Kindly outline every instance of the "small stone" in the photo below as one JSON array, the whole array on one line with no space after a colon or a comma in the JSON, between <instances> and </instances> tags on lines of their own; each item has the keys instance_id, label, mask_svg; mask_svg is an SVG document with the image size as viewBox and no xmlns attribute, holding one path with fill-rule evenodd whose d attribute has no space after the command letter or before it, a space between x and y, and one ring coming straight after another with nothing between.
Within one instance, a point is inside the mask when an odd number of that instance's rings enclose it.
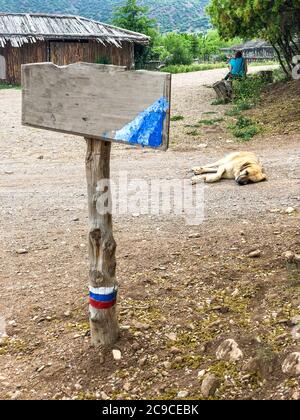
<instances>
[{"instance_id":1,"label":"small stone","mask_svg":"<svg viewBox=\"0 0 300 420\"><path fill-rule=\"evenodd\" d=\"M29 254L27 253L29 252L25 249L20 249L15 252L19 255Z\"/></svg>"},{"instance_id":2,"label":"small stone","mask_svg":"<svg viewBox=\"0 0 300 420\"><path fill-rule=\"evenodd\" d=\"M298 264L300 263L300 254L295 254L294 257L294 261L297 265Z\"/></svg>"},{"instance_id":3,"label":"small stone","mask_svg":"<svg viewBox=\"0 0 300 420\"><path fill-rule=\"evenodd\" d=\"M201 238L202 235L199 233L194 233L189 235L189 239L192 239Z\"/></svg>"},{"instance_id":4,"label":"small stone","mask_svg":"<svg viewBox=\"0 0 300 420\"><path fill-rule=\"evenodd\" d=\"M44 158L43 154L42 156L41 154L38 158L38 160L43 160Z\"/></svg>"},{"instance_id":5,"label":"small stone","mask_svg":"<svg viewBox=\"0 0 300 420\"><path fill-rule=\"evenodd\" d=\"M260 250L257 250L250 252L248 255L249 258L257 258L261 257L261 252Z\"/></svg>"},{"instance_id":6,"label":"small stone","mask_svg":"<svg viewBox=\"0 0 300 420\"><path fill-rule=\"evenodd\" d=\"M169 333L167 334L166 335L166 336L169 340L174 341L178 340L177 339L177 334L175 333Z\"/></svg>"},{"instance_id":7,"label":"small stone","mask_svg":"<svg viewBox=\"0 0 300 420\"><path fill-rule=\"evenodd\" d=\"M102 392L101 391L100 396L102 400L110 400L110 397L104 392Z\"/></svg>"},{"instance_id":8,"label":"small stone","mask_svg":"<svg viewBox=\"0 0 300 420\"><path fill-rule=\"evenodd\" d=\"M164 368L169 370L169 368L170 370L172 365L171 362L167 361L165 362L163 362L163 364Z\"/></svg>"},{"instance_id":9,"label":"small stone","mask_svg":"<svg viewBox=\"0 0 300 420\"><path fill-rule=\"evenodd\" d=\"M69 317L71 316L71 312L69 311L68 311L64 313L64 316L68 318Z\"/></svg>"},{"instance_id":10,"label":"small stone","mask_svg":"<svg viewBox=\"0 0 300 420\"><path fill-rule=\"evenodd\" d=\"M182 352L182 350L174 346L172 348L171 346L170 352L173 354L181 354Z\"/></svg>"},{"instance_id":11,"label":"small stone","mask_svg":"<svg viewBox=\"0 0 300 420\"><path fill-rule=\"evenodd\" d=\"M46 366L44 365L40 367L36 370L38 373L39 373L43 371L44 370Z\"/></svg>"},{"instance_id":12,"label":"small stone","mask_svg":"<svg viewBox=\"0 0 300 420\"><path fill-rule=\"evenodd\" d=\"M112 351L114 360L118 361L121 360L122 356L121 351L116 349Z\"/></svg>"},{"instance_id":13,"label":"small stone","mask_svg":"<svg viewBox=\"0 0 300 420\"><path fill-rule=\"evenodd\" d=\"M296 376L300 375L300 352L293 352L295 353L291 353L285 360L282 366L282 371L286 374L292 375L293 376L298 375Z\"/></svg>"},{"instance_id":14,"label":"small stone","mask_svg":"<svg viewBox=\"0 0 300 420\"><path fill-rule=\"evenodd\" d=\"M134 322L133 323L133 327L139 330L147 330L151 327L147 324L136 321Z\"/></svg>"},{"instance_id":15,"label":"small stone","mask_svg":"<svg viewBox=\"0 0 300 420\"><path fill-rule=\"evenodd\" d=\"M123 385L123 387L124 391L129 392L132 386L131 387L131 383L127 382Z\"/></svg>"},{"instance_id":16,"label":"small stone","mask_svg":"<svg viewBox=\"0 0 300 420\"><path fill-rule=\"evenodd\" d=\"M295 254L293 252L289 251L285 252L282 255L282 256L287 262L291 263L295 260L294 259Z\"/></svg>"},{"instance_id":17,"label":"small stone","mask_svg":"<svg viewBox=\"0 0 300 420\"><path fill-rule=\"evenodd\" d=\"M78 384L75 384L74 388L78 391L82 390L82 386L81 385L77 383Z\"/></svg>"},{"instance_id":18,"label":"small stone","mask_svg":"<svg viewBox=\"0 0 300 420\"><path fill-rule=\"evenodd\" d=\"M288 207L285 211L286 214L292 214L296 212L296 209L292 207Z\"/></svg>"},{"instance_id":19,"label":"small stone","mask_svg":"<svg viewBox=\"0 0 300 420\"><path fill-rule=\"evenodd\" d=\"M71 220L74 222L77 222L81 220L77 217Z\"/></svg>"},{"instance_id":20,"label":"small stone","mask_svg":"<svg viewBox=\"0 0 300 420\"><path fill-rule=\"evenodd\" d=\"M12 171L5 171L4 173L8 175L11 175L15 173Z\"/></svg>"},{"instance_id":21,"label":"small stone","mask_svg":"<svg viewBox=\"0 0 300 420\"><path fill-rule=\"evenodd\" d=\"M183 399L187 397L188 397L189 394L188 391L180 391L179 393L178 391L177 398Z\"/></svg>"},{"instance_id":22,"label":"small stone","mask_svg":"<svg viewBox=\"0 0 300 420\"><path fill-rule=\"evenodd\" d=\"M220 382L218 378L213 374L207 374L204 378L201 387L201 392L204 398L206 398L214 396L217 390L220 385Z\"/></svg>"},{"instance_id":23,"label":"small stone","mask_svg":"<svg viewBox=\"0 0 300 420\"><path fill-rule=\"evenodd\" d=\"M21 391L14 391L16 392L12 392L8 394L10 398L10 400L17 400L21 395Z\"/></svg>"},{"instance_id":24,"label":"small stone","mask_svg":"<svg viewBox=\"0 0 300 420\"><path fill-rule=\"evenodd\" d=\"M243 352L240 349L237 343L232 339L228 339L223 342L218 348L216 354L217 359L220 360L232 361L233 362L240 360L243 356Z\"/></svg>"},{"instance_id":25,"label":"small stone","mask_svg":"<svg viewBox=\"0 0 300 420\"><path fill-rule=\"evenodd\" d=\"M200 379L204 377L206 373L206 370L200 370L198 373L198 378Z\"/></svg>"},{"instance_id":26,"label":"small stone","mask_svg":"<svg viewBox=\"0 0 300 420\"><path fill-rule=\"evenodd\" d=\"M138 365L139 367L143 367L145 364L147 360L147 356L145 357L144 357L138 361Z\"/></svg>"},{"instance_id":27,"label":"small stone","mask_svg":"<svg viewBox=\"0 0 300 420\"><path fill-rule=\"evenodd\" d=\"M297 391L293 392L292 397L291 395L292 400L300 400L300 391L296 390Z\"/></svg>"}]
</instances>

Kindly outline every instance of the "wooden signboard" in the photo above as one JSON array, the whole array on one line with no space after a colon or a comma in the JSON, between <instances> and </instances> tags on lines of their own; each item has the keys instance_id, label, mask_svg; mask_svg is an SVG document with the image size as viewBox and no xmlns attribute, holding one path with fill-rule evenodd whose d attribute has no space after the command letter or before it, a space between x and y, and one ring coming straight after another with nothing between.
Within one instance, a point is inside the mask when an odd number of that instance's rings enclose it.
<instances>
[{"instance_id":1,"label":"wooden signboard","mask_svg":"<svg viewBox=\"0 0 300 420\"><path fill-rule=\"evenodd\" d=\"M23 125L83 136L87 143L86 170L88 189L89 220L90 292L89 306L92 342L95 346L104 345L111 345L118 339L119 331L116 309L118 286L116 275L116 243L113 236L112 215L106 204L111 202L111 193L108 181L110 177L110 158L112 142L124 142L128 144L167 150L169 138L171 75L162 73L139 71L128 71L123 67L79 63L63 67L56 66L51 63L22 65L23 102L22 107Z\"/></svg>"},{"instance_id":2,"label":"wooden signboard","mask_svg":"<svg viewBox=\"0 0 300 420\"><path fill-rule=\"evenodd\" d=\"M90 138L121 142L148 147L167 149L169 140L169 124L171 75L165 73L142 71L126 71L125 67L80 63L62 67L49 63L24 65L22 69L23 103L23 124L35 127L78 135Z\"/></svg>"}]
</instances>

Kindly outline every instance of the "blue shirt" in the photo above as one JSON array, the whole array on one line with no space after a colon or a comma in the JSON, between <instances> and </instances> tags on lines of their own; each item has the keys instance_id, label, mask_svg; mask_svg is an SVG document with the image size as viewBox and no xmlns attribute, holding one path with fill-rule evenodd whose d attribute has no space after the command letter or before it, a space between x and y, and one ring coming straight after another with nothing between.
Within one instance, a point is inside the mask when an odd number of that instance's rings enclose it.
<instances>
[{"instance_id":1,"label":"blue shirt","mask_svg":"<svg viewBox=\"0 0 300 420\"><path fill-rule=\"evenodd\" d=\"M231 66L231 74L235 76L244 76L245 74L245 61L243 57L239 58L235 58L231 59L229 63Z\"/></svg>"}]
</instances>

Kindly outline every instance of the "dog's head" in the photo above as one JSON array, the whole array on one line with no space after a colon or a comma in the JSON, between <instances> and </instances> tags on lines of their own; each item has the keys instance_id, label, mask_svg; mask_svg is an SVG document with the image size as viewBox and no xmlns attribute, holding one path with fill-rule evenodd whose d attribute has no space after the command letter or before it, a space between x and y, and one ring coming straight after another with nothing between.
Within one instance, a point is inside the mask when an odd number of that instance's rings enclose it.
<instances>
[{"instance_id":1,"label":"dog's head","mask_svg":"<svg viewBox=\"0 0 300 420\"><path fill-rule=\"evenodd\" d=\"M239 173L237 177L236 176L236 181L240 186L246 185L250 183L256 183L261 182L266 180L267 178L266 174L263 172L263 168L259 164L249 163L245 163L241 168Z\"/></svg>"}]
</instances>

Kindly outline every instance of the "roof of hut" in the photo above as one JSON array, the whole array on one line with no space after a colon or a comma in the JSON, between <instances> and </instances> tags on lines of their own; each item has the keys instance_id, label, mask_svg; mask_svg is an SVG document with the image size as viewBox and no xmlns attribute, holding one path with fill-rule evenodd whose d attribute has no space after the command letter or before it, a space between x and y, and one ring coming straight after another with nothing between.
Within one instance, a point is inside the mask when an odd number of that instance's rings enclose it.
<instances>
[{"instance_id":1,"label":"roof of hut","mask_svg":"<svg viewBox=\"0 0 300 420\"><path fill-rule=\"evenodd\" d=\"M228 51L226 50L235 51L242 50L240 51L247 50L255 50L269 48L273 48L267 41L261 40L250 40L252 41L248 41L243 44L240 44L229 47L223 48L220 49L223 51Z\"/></svg>"},{"instance_id":2,"label":"roof of hut","mask_svg":"<svg viewBox=\"0 0 300 420\"><path fill-rule=\"evenodd\" d=\"M82 17L67 15L31 14L0 13L0 46L4 47L9 40L13 47L19 47L26 43L34 43L38 41L50 40L86 40L91 39L103 44L111 44L122 48L122 42L126 41L143 44L149 44L150 38L142 34L119 28Z\"/></svg>"}]
</instances>

